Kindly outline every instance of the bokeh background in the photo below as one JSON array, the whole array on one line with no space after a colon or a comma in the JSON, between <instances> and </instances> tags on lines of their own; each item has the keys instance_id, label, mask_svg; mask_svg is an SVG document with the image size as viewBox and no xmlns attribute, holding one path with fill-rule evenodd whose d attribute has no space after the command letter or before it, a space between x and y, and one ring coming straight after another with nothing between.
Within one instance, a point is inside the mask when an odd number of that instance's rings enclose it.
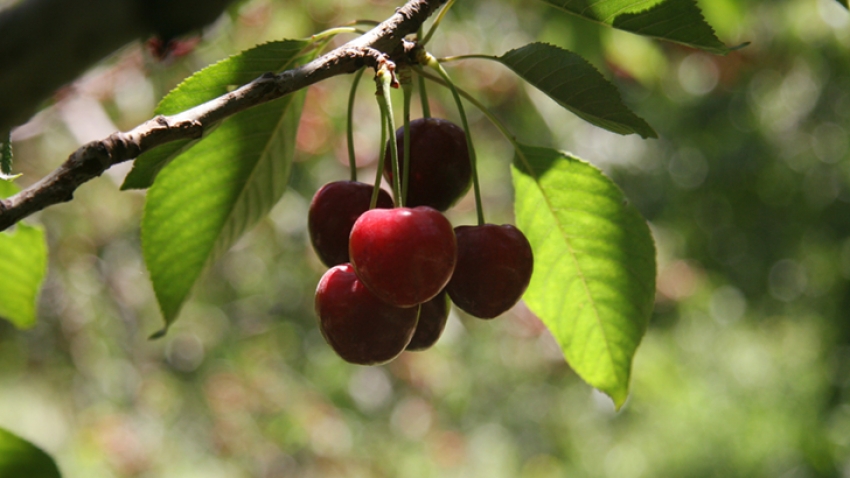
<instances>
[{"instance_id":1,"label":"bokeh background","mask_svg":"<svg viewBox=\"0 0 850 478\"><path fill-rule=\"evenodd\" d=\"M571 151L608 172L650 222L658 247L658 289L655 313L634 361L631 397L621 412L573 373L542 324L522 304L494 321L479 321L454 310L443 339L429 352L407 353L384 367L363 367L344 364L322 340L312 308L314 288L324 269L309 247L305 215L313 192L325 182L346 178L345 113L351 77L331 79L309 89L291 187L272 213L206 274L166 338L148 341L162 323L140 253L139 226L145 193L117 191L127 167L118 167L80 188L73 202L55 206L30 219L47 228L51 258L36 328L24 332L0 322L0 424L51 452L67 477L523 477L850 477L850 14L833 0L705 0L698 2L726 45L751 44L723 58L585 23L538 3L518 0L464 0L454 7L429 48L439 57L472 52L498 54L532 41L547 41L581 53L618 84L626 102L660 132L658 141L619 136L585 124L495 63L473 61L450 63L456 81L486 103L523 142ZM140 43L126 47L63 90L32 121L13 132L17 168L28 185L49 172L81 144L149 119L158 99L187 75L230 54L271 39L302 37L355 19L385 19L400 2L344 0L245 0L203 33L192 52L158 63ZM488 215L493 222L511 222L510 144L470 105ZM379 145L378 113L369 82L363 82L356 105L356 142L361 179L372 178ZM433 114L459 121L447 93L432 84ZM471 194L448 214L456 225L475 221Z\"/></svg>"}]
</instances>

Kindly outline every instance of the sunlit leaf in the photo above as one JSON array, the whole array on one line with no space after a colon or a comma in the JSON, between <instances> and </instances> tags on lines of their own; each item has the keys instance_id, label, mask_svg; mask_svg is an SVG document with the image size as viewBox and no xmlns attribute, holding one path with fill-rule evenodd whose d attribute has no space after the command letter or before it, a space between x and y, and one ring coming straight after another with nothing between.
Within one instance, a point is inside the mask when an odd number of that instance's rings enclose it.
<instances>
[{"instance_id":1,"label":"sunlit leaf","mask_svg":"<svg viewBox=\"0 0 850 478\"><path fill-rule=\"evenodd\" d=\"M142 225L143 253L167 326L173 322L192 287L206 265L216 260L247 230L268 213L284 192L288 181L296 133L304 97L302 91L240 113L225 122L213 133L163 169L148 193Z\"/></svg>"},{"instance_id":2,"label":"sunlit leaf","mask_svg":"<svg viewBox=\"0 0 850 478\"><path fill-rule=\"evenodd\" d=\"M47 247L43 228L19 223L11 230L0 232L0 316L22 329L32 327L36 322L36 304L39 291L47 271ZM8 197L18 191L12 182L0 179L0 197Z\"/></svg>"},{"instance_id":3,"label":"sunlit leaf","mask_svg":"<svg viewBox=\"0 0 850 478\"><path fill-rule=\"evenodd\" d=\"M530 83L545 93L559 104L589 122L593 124L619 134L629 134L636 133L644 137L657 137L655 131L641 118L636 115L624 105L615 86L605 79L601 73L579 55L553 45L541 43L533 43L523 47L509 51L497 59Z\"/></svg>"},{"instance_id":4,"label":"sunlit leaf","mask_svg":"<svg viewBox=\"0 0 850 478\"><path fill-rule=\"evenodd\" d=\"M627 397L633 356L646 328L654 303L656 266L654 242L646 222L637 210L628 203L620 189L597 169L587 163L552 149L523 146L517 153L513 169L517 226L528 236L535 256L535 271L524 299L529 308L540 317L555 337L571 367L588 383L609 395L619 409Z\"/></svg>"},{"instance_id":5,"label":"sunlit leaf","mask_svg":"<svg viewBox=\"0 0 850 478\"><path fill-rule=\"evenodd\" d=\"M156 109L155 114L168 115L179 113L223 95L233 88L247 83L267 72L277 72L291 68L298 59L299 55L309 42L302 40L283 40L263 44L235 55L203 69L189 77L163 98ZM173 159L196 144L198 140L182 140L163 145L142 155L134 161L134 166L122 185L121 189L147 188L151 186L158 172ZM211 129L205 133L211 135Z\"/></svg>"},{"instance_id":6,"label":"sunlit leaf","mask_svg":"<svg viewBox=\"0 0 850 478\"><path fill-rule=\"evenodd\" d=\"M701 11L694 0L541 0L546 3L567 12L589 20L634 33L677 43L719 54L726 54L730 50L717 38L713 29L705 20Z\"/></svg>"},{"instance_id":7,"label":"sunlit leaf","mask_svg":"<svg viewBox=\"0 0 850 478\"><path fill-rule=\"evenodd\" d=\"M18 192L19 188L15 184L15 183L9 180L4 179L0 179L0 198L6 198L10 197Z\"/></svg>"},{"instance_id":8,"label":"sunlit leaf","mask_svg":"<svg viewBox=\"0 0 850 478\"><path fill-rule=\"evenodd\" d=\"M159 172L175 158L196 144L199 140L178 140L160 146L140 156L134 161L132 169L125 178L124 182L121 187L122 190L133 189L142 189L150 187Z\"/></svg>"},{"instance_id":9,"label":"sunlit leaf","mask_svg":"<svg viewBox=\"0 0 850 478\"><path fill-rule=\"evenodd\" d=\"M31 443L4 429L0 428L0 477L19 478L60 478L61 474L53 459L45 452Z\"/></svg>"}]
</instances>

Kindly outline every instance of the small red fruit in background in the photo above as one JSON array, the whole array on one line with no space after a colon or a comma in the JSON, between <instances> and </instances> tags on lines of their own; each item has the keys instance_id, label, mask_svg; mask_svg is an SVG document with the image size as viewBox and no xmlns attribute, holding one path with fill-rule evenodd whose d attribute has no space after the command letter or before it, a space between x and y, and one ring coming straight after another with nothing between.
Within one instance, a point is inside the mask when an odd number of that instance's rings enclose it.
<instances>
[{"instance_id":1,"label":"small red fruit in background","mask_svg":"<svg viewBox=\"0 0 850 478\"><path fill-rule=\"evenodd\" d=\"M471 168L466 139L463 129L447 120L435 118L422 118L410 122L410 172L408 182L408 191L405 203L406 207L429 206L440 211L445 211L467 192L471 184ZM400 174L403 175L404 127L396 130L398 156L400 164ZM388 144L385 152L384 175L388 182L393 183L392 160Z\"/></svg>"},{"instance_id":2,"label":"small red fruit in background","mask_svg":"<svg viewBox=\"0 0 850 478\"><path fill-rule=\"evenodd\" d=\"M445 287L452 275L456 259L456 238L450 222L438 211L429 207L421 206L414 208L374 209L363 213L353 225L349 241L349 256L357 275L370 290L382 300L398 307L411 307L432 299Z\"/></svg>"},{"instance_id":3,"label":"small red fruit in background","mask_svg":"<svg viewBox=\"0 0 850 478\"><path fill-rule=\"evenodd\" d=\"M444 330L446 325L449 313L449 300L445 289L434 298L420 305L419 321L418 321L415 332L410 342L405 349L408 351L420 351L428 349L436 343Z\"/></svg>"},{"instance_id":4,"label":"small red fruit in background","mask_svg":"<svg viewBox=\"0 0 850 478\"><path fill-rule=\"evenodd\" d=\"M529 242L520 230L511 225L502 225L486 224L479 226L460 226L455 228L458 248L458 261L453 275L447 289L452 301L461 309L473 316L481 318L493 318L505 312L518 302L529 284L533 269L533 256Z\"/></svg>"},{"instance_id":5,"label":"small red fruit in background","mask_svg":"<svg viewBox=\"0 0 850 478\"><path fill-rule=\"evenodd\" d=\"M184 56L194 51L201 40L201 36L194 36L184 39L173 39L164 40L159 36L153 36L147 40L146 45L148 50L155 59L159 61L163 61L170 57L174 58Z\"/></svg>"},{"instance_id":6,"label":"small red fruit in background","mask_svg":"<svg viewBox=\"0 0 850 478\"><path fill-rule=\"evenodd\" d=\"M320 330L328 343L340 357L351 363L365 365L375 365L387 362L398 356L410 342L416 328L419 307L401 308L390 305L376 298L356 276L350 263L331 267L322 277L317 287L315 298L315 307L319 320Z\"/></svg>"},{"instance_id":7,"label":"small red fruit in background","mask_svg":"<svg viewBox=\"0 0 850 478\"><path fill-rule=\"evenodd\" d=\"M368 184L352 181L336 181L325 185L317 191L311 202L308 214L308 229L312 245L322 262L329 267L349 262L349 236L353 225L359 216L369 209L373 186ZM380 190L377 202L377 208L391 209L394 202L386 191Z\"/></svg>"}]
</instances>

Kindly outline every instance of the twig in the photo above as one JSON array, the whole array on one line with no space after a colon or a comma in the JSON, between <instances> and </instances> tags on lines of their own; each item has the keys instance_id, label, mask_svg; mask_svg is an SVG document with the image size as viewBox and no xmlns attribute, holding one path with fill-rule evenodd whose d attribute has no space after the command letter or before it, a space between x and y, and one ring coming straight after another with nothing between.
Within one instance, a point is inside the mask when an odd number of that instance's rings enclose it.
<instances>
[{"instance_id":1,"label":"twig","mask_svg":"<svg viewBox=\"0 0 850 478\"><path fill-rule=\"evenodd\" d=\"M367 33L305 65L276 75L268 73L229 93L176 115L155 117L126 132L117 132L102 140L91 142L79 148L58 168L29 188L10 198L0 201L0 231L5 230L22 219L51 205L71 200L74 192L80 185L100 175L111 166L137 157L143 153L163 144L182 139L196 139L202 136L206 128L245 109L276 99L331 77L354 72L366 65L374 67L379 61L384 61L400 48L404 37L417 31L422 24L445 0L411 0L397 10L394 15Z\"/></svg>"}]
</instances>

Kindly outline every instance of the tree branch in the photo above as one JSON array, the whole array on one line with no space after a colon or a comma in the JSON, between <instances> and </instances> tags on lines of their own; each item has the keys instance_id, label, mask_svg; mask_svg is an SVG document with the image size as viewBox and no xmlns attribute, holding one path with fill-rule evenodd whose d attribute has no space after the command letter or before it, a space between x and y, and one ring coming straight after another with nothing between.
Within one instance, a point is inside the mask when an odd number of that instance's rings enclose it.
<instances>
[{"instance_id":1,"label":"tree branch","mask_svg":"<svg viewBox=\"0 0 850 478\"><path fill-rule=\"evenodd\" d=\"M331 77L354 72L366 65L374 67L385 55L389 55L401 46L404 37L417 31L422 24L445 0L409 0L404 6L398 9L394 15L365 34L301 67L276 75L268 73L229 93L176 115L155 117L126 132L117 132L102 140L91 142L79 148L58 168L31 187L8 199L0 201L0 231L5 230L22 219L51 205L71 200L74 192L80 185L100 175L111 166L137 157L143 153L163 144L182 139L196 139L201 137L207 128L243 110L281 97Z\"/></svg>"}]
</instances>

